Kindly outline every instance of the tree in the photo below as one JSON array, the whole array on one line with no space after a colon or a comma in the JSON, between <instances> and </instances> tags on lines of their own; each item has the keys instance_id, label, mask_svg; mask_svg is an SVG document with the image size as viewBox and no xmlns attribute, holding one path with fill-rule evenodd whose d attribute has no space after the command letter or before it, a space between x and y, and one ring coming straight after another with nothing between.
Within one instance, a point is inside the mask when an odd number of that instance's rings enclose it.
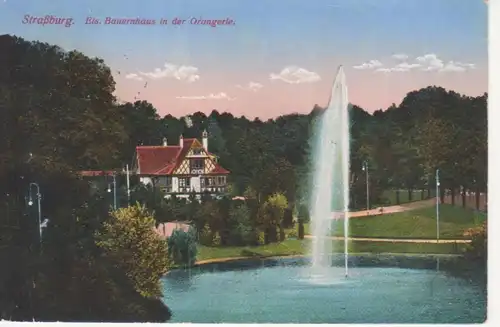
<instances>
[{"instance_id":1,"label":"tree","mask_svg":"<svg viewBox=\"0 0 500 327\"><path fill-rule=\"evenodd\" d=\"M202 204L200 215L202 215L202 219L204 219L209 229L211 234L210 238L213 240L218 232L222 238L221 234L223 230L224 226L224 221L223 221L219 206L215 200L210 200Z\"/></svg>"},{"instance_id":2,"label":"tree","mask_svg":"<svg viewBox=\"0 0 500 327\"><path fill-rule=\"evenodd\" d=\"M442 191L446 186L448 184L453 183L453 178L450 182L450 178L455 171L452 171L454 167L452 163L454 160L453 152L454 146L454 139L455 133L453 125L438 118L430 118L419 128L418 141L418 145L417 152L423 163L425 173L430 176L434 176L435 171L439 168L441 171L443 183Z\"/></svg>"},{"instance_id":3,"label":"tree","mask_svg":"<svg viewBox=\"0 0 500 327\"><path fill-rule=\"evenodd\" d=\"M229 244L238 246L249 245L255 243L256 235L255 231L252 227L250 216L250 210L244 202L232 206L229 213Z\"/></svg>"},{"instance_id":4,"label":"tree","mask_svg":"<svg viewBox=\"0 0 500 327\"><path fill-rule=\"evenodd\" d=\"M9 35L0 37L0 137L0 220L1 260L10 264L0 275L1 292L5 299L0 306L0 318L20 320L45 319L51 318L73 320L125 319L128 314L132 314L131 305L143 311L144 315L137 314L138 319L151 319L151 312L132 288L130 306L117 309L112 300L122 290L122 295L130 291L117 272L111 281L110 266L100 256L93 239L94 227L106 219L108 206L103 201L93 205L86 183L77 180L73 172L78 170L115 168L119 159L120 144L126 137L113 94L115 85L110 70L101 59L88 57L77 51L64 51L59 47L39 42L31 42ZM38 256L39 240L35 217L24 209L29 183L35 181L39 184L43 194L43 216L50 218L50 224L43 236L43 253ZM100 270L92 283L112 285L121 290L91 288L94 298L102 296L110 300L106 304L107 312L99 311L94 301L89 300L90 296L80 297L80 306L69 306L70 301L89 284L82 280L94 263ZM72 267L81 267L79 272ZM73 285L79 279L81 284Z\"/></svg>"},{"instance_id":5,"label":"tree","mask_svg":"<svg viewBox=\"0 0 500 327\"><path fill-rule=\"evenodd\" d=\"M184 231L180 229L175 229L172 233L172 235L167 239L168 243L168 257L176 264L186 266L192 266L196 262L197 248L196 241L197 239L194 230Z\"/></svg>"},{"instance_id":6,"label":"tree","mask_svg":"<svg viewBox=\"0 0 500 327\"><path fill-rule=\"evenodd\" d=\"M265 170L260 175L255 178L255 189L258 190L258 197L264 199L275 193L281 193L293 203L295 201L296 183L295 171L290 162L282 158L278 158L277 160L269 164Z\"/></svg>"},{"instance_id":7,"label":"tree","mask_svg":"<svg viewBox=\"0 0 500 327\"><path fill-rule=\"evenodd\" d=\"M283 219L285 209L288 207L288 202L285 196L280 193L276 193L269 197L264 204L260 207L258 215L258 225L265 234L265 242L266 244L274 242L278 240L277 230L279 229L281 238L279 239L284 240L284 233L282 221Z\"/></svg>"},{"instance_id":8,"label":"tree","mask_svg":"<svg viewBox=\"0 0 500 327\"><path fill-rule=\"evenodd\" d=\"M117 106L120 113L123 118L124 126L128 139L124 141L121 150L121 159L126 162L131 162L137 145L162 145L162 137L167 137L167 135L162 135L162 123L155 107L150 103L146 101L137 101L133 103L127 103Z\"/></svg>"},{"instance_id":9,"label":"tree","mask_svg":"<svg viewBox=\"0 0 500 327\"><path fill-rule=\"evenodd\" d=\"M208 125L207 129L208 137L208 150L213 153L220 157L224 155L226 150L226 142L222 134L222 131L217 122L215 118L210 117L208 120Z\"/></svg>"},{"instance_id":10,"label":"tree","mask_svg":"<svg viewBox=\"0 0 500 327\"><path fill-rule=\"evenodd\" d=\"M105 222L102 230L97 233L97 243L99 247L105 250L105 255L110 258L126 272L126 274L131 280L137 291L142 295L148 297L159 297L162 295L160 279L168 270L169 265L167 243L154 231L155 223L155 218L142 206L137 204L134 206L120 209L112 213L112 218L109 222Z\"/></svg>"}]
</instances>

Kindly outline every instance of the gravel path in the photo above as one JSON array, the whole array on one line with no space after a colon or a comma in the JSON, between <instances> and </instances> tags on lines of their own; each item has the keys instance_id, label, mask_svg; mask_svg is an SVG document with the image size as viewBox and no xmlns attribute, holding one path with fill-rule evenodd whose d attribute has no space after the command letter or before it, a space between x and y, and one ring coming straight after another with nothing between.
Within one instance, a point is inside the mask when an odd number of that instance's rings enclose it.
<instances>
[{"instance_id":1,"label":"gravel path","mask_svg":"<svg viewBox=\"0 0 500 327\"><path fill-rule=\"evenodd\" d=\"M365 210L352 212L349 213L349 218L356 218L373 216L394 213L402 212L422 208L429 207L435 205L437 199L433 198L434 199L422 200L400 205L381 207L369 210ZM343 212L333 212L333 219L341 219L343 215Z\"/></svg>"}]
</instances>

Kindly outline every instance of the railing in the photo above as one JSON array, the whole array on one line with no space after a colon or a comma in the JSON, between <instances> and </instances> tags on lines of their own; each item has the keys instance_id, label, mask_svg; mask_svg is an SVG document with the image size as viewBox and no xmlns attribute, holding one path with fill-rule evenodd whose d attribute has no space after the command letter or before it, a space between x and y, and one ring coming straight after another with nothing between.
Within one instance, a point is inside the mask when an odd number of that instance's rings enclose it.
<instances>
[{"instance_id":1,"label":"railing","mask_svg":"<svg viewBox=\"0 0 500 327\"><path fill-rule=\"evenodd\" d=\"M206 193L204 192L213 193L223 193L227 191L227 186L212 186L210 187L201 187L199 191L195 191L195 193ZM194 190L190 187L179 187L177 192L173 192L171 187L167 188L162 188L162 191L166 193L192 193Z\"/></svg>"}]
</instances>

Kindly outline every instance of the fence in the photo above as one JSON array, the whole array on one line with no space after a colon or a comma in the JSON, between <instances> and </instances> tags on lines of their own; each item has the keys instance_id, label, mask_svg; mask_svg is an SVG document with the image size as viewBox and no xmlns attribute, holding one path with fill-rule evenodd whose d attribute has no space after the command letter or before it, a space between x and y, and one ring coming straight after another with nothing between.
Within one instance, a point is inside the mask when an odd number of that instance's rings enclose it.
<instances>
[{"instance_id":1,"label":"fence","mask_svg":"<svg viewBox=\"0 0 500 327\"><path fill-rule=\"evenodd\" d=\"M476 194L471 192L466 192L464 200L461 193L457 191L453 199L448 189L443 200L443 203L448 204L452 204L456 206L463 206L463 207L484 212L487 212L487 193L479 193L479 206L477 209Z\"/></svg>"},{"instance_id":2,"label":"fence","mask_svg":"<svg viewBox=\"0 0 500 327\"><path fill-rule=\"evenodd\" d=\"M445 190L445 195L442 203L463 207L474 210L478 210L483 212L487 212L487 193L480 193L479 198L479 205L477 208L476 195L474 192L466 192L465 197L465 204L464 206L461 191L457 190L452 200L452 198L450 190ZM384 196L388 201L388 205L395 205L432 198L435 198L435 189L431 189L429 195L429 190L413 190L411 193L411 201L408 190L404 189L396 190L385 191ZM398 203L396 194L397 190L399 193L399 203Z\"/></svg>"}]
</instances>

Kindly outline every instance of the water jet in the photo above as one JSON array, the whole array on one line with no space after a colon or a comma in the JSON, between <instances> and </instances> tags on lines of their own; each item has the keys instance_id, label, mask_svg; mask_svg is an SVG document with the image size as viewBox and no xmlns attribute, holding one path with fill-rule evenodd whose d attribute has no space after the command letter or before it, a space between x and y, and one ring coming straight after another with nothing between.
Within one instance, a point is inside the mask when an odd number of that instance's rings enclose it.
<instances>
[{"instance_id":1,"label":"water jet","mask_svg":"<svg viewBox=\"0 0 500 327\"><path fill-rule=\"evenodd\" d=\"M310 207L312 231L313 236L311 253L312 257L312 264L311 268L314 275L326 273L331 265L332 247L331 233L334 222L332 213L340 214L344 224L344 258L345 276L348 276L348 228L349 186L349 176L350 154L349 148L350 138L348 104L346 79L342 66L339 66L332 88L327 108L322 114L318 129L315 134L313 157L314 161L314 173L312 177L311 207Z\"/></svg>"}]
</instances>

